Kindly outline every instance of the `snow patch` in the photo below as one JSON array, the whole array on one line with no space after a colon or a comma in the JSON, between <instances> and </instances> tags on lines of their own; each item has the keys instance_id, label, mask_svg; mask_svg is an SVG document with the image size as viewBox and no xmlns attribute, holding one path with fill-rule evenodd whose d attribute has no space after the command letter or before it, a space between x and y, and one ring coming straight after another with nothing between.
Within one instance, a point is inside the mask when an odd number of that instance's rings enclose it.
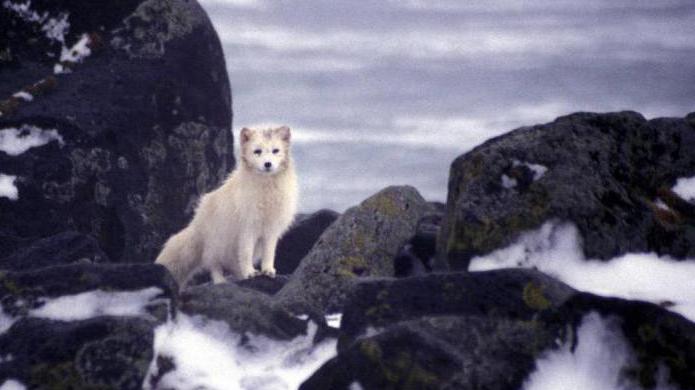
<instances>
[{"instance_id":1,"label":"snow patch","mask_svg":"<svg viewBox=\"0 0 695 390\"><path fill-rule=\"evenodd\" d=\"M289 341L278 341L255 335L242 336L231 331L226 323L219 321L206 320L200 317L190 317L182 313L178 313L176 322L171 321L156 328L154 346L155 356L142 388L151 389L150 379L158 374L157 357L168 357L174 360L175 370L164 374L158 383L158 388L195 389L295 389L326 361L336 355L336 340L330 340L314 345L312 341L317 329L316 325L310 322L308 334Z\"/></svg>"},{"instance_id":2,"label":"snow patch","mask_svg":"<svg viewBox=\"0 0 695 390\"><path fill-rule=\"evenodd\" d=\"M26 390L26 387L21 383L16 380L12 379L8 379L0 385L0 390Z\"/></svg>"},{"instance_id":3,"label":"snow patch","mask_svg":"<svg viewBox=\"0 0 695 390\"><path fill-rule=\"evenodd\" d=\"M511 178L505 174L503 174L501 178L502 186L507 189L510 189L516 187L518 183L516 179L512 178Z\"/></svg>"},{"instance_id":4,"label":"snow patch","mask_svg":"<svg viewBox=\"0 0 695 390\"><path fill-rule=\"evenodd\" d=\"M24 91L20 91L16 93L12 95L12 96L29 102L33 100L33 95L32 95L29 93Z\"/></svg>"},{"instance_id":5,"label":"snow patch","mask_svg":"<svg viewBox=\"0 0 695 390\"><path fill-rule=\"evenodd\" d=\"M625 390L637 388L636 384L621 375L625 367L633 362L633 352L624 337L616 321L604 318L593 312L585 315L577 331L577 341L576 348L572 351L571 342L567 342L558 349L550 352L536 361L536 370L529 375L523 386L523 390L556 390L571 389L594 390ZM657 390L664 390L670 388L658 383Z\"/></svg>"},{"instance_id":6,"label":"snow patch","mask_svg":"<svg viewBox=\"0 0 695 390\"><path fill-rule=\"evenodd\" d=\"M342 317L342 313L335 313L333 314L329 314L325 316L325 318L326 322L329 327L338 328L339 330L341 323Z\"/></svg>"},{"instance_id":7,"label":"snow patch","mask_svg":"<svg viewBox=\"0 0 695 390\"><path fill-rule=\"evenodd\" d=\"M4 152L12 156L16 156L21 154L34 147L39 147L47 144L52 141L57 141L63 147L64 141L62 137L56 129L43 129L30 125L25 124L18 128L6 128L0 130L0 151Z\"/></svg>"},{"instance_id":8,"label":"snow patch","mask_svg":"<svg viewBox=\"0 0 695 390\"><path fill-rule=\"evenodd\" d=\"M1 306L0 309L0 334L2 334L6 332L14 323L17 319L14 317L4 312L4 311Z\"/></svg>"},{"instance_id":9,"label":"snow patch","mask_svg":"<svg viewBox=\"0 0 695 390\"><path fill-rule=\"evenodd\" d=\"M0 173L0 197L5 197L11 200L18 200L18 190L14 183L17 177L12 175L6 175Z\"/></svg>"},{"instance_id":10,"label":"snow patch","mask_svg":"<svg viewBox=\"0 0 695 390\"><path fill-rule=\"evenodd\" d=\"M68 295L45 300L44 305L29 312L29 316L54 320L69 321L82 320L104 315L123 316L132 316L147 315L145 307L163 291L155 286L135 291L107 292L100 290L91 291L72 295Z\"/></svg>"},{"instance_id":11,"label":"snow patch","mask_svg":"<svg viewBox=\"0 0 695 390\"><path fill-rule=\"evenodd\" d=\"M631 253L605 261L586 259L582 251L580 235L574 224L552 221L544 223L540 229L522 234L516 242L505 248L497 250L487 255L473 258L469 267L470 272L513 267L534 268L553 276L577 289L601 295L649 301L658 304L668 304L668 309L683 315L695 322L695 289L686 289L682 287L692 285L692 275L695 275L695 259L677 261L667 256L661 256L651 253Z\"/></svg>"},{"instance_id":12,"label":"snow patch","mask_svg":"<svg viewBox=\"0 0 695 390\"><path fill-rule=\"evenodd\" d=\"M62 64L58 63L54 64L54 74L66 74L71 73L71 70L69 68L65 68Z\"/></svg>"},{"instance_id":13,"label":"snow patch","mask_svg":"<svg viewBox=\"0 0 695 390\"><path fill-rule=\"evenodd\" d=\"M0 363L4 363L13 361L14 359L13 355L12 354L8 354L3 356L1 354L0 357Z\"/></svg>"},{"instance_id":14,"label":"snow patch","mask_svg":"<svg viewBox=\"0 0 695 390\"><path fill-rule=\"evenodd\" d=\"M67 14L62 14L56 18L52 18L48 19L44 25L42 26L42 30L49 39L63 43L66 35L69 29L70 25Z\"/></svg>"},{"instance_id":15,"label":"snow patch","mask_svg":"<svg viewBox=\"0 0 695 390\"><path fill-rule=\"evenodd\" d=\"M85 58L91 54L91 50L88 46L90 42L90 38L87 34L83 34L79 41L70 48L63 46L61 53L60 62L67 62L78 63L82 62ZM54 68L54 73L59 73L55 71L55 66Z\"/></svg>"},{"instance_id":16,"label":"snow patch","mask_svg":"<svg viewBox=\"0 0 695 390\"><path fill-rule=\"evenodd\" d=\"M678 195L682 198L691 202L695 202L695 177L691 177L689 178L679 178L676 184L672 190Z\"/></svg>"},{"instance_id":17,"label":"snow patch","mask_svg":"<svg viewBox=\"0 0 695 390\"><path fill-rule=\"evenodd\" d=\"M534 174L533 180L536 181L540 179L547 171L547 167L543 166L543 165L526 162L524 162L514 159L513 162L513 166L523 166L521 165L528 167Z\"/></svg>"},{"instance_id":18,"label":"snow patch","mask_svg":"<svg viewBox=\"0 0 695 390\"><path fill-rule=\"evenodd\" d=\"M55 17L51 17L49 13L47 12L40 14L31 9L31 0L28 0L24 3L14 3L11 1L7 0L3 2L3 6L8 10L12 11L25 21L31 23L41 24L41 29L49 40L63 43L70 26L67 13L63 13Z\"/></svg>"},{"instance_id":19,"label":"snow patch","mask_svg":"<svg viewBox=\"0 0 695 390\"><path fill-rule=\"evenodd\" d=\"M364 389L359 382L355 381L349 385L349 390L364 390Z\"/></svg>"}]
</instances>

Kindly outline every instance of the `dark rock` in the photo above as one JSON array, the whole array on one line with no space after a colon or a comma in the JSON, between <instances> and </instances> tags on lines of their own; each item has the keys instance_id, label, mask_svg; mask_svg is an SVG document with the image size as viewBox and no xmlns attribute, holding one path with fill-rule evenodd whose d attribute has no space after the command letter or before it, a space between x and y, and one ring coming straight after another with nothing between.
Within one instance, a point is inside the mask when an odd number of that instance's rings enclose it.
<instances>
[{"instance_id":1,"label":"dark rock","mask_svg":"<svg viewBox=\"0 0 695 390\"><path fill-rule=\"evenodd\" d=\"M401 248L394 259L394 276L398 277L421 276L431 271L426 266L422 259L418 257L413 248L413 246L410 242Z\"/></svg>"},{"instance_id":2,"label":"dark rock","mask_svg":"<svg viewBox=\"0 0 695 390\"><path fill-rule=\"evenodd\" d=\"M270 296L261 292L240 287L232 283L225 283L221 284L212 284L193 287L182 292L180 299L180 310L189 315L201 315L210 319L225 321L233 331L243 334L248 333L265 336L280 340L289 340L306 333L307 329L307 322L297 318L281 307L273 303Z\"/></svg>"},{"instance_id":3,"label":"dark rock","mask_svg":"<svg viewBox=\"0 0 695 390\"><path fill-rule=\"evenodd\" d=\"M539 319L549 327L558 324L569 325L575 330L567 335L571 337L577 333L576 328L585 316L594 312L605 318L617 320L622 333L632 350L633 358L631 363L622 370L629 380L646 389L653 389L660 379L670 385L675 385L682 389L695 389L695 324L682 316L668 311L662 307L651 303L604 297L586 293L581 293L572 297L556 310L543 313ZM569 342L575 345L577 340L569 338Z\"/></svg>"},{"instance_id":4,"label":"dark rock","mask_svg":"<svg viewBox=\"0 0 695 390\"><path fill-rule=\"evenodd\" d=\"M533 369L538 350L552 346L558 331L535 326L532 321L497 319L482 317L461 317L439 316L399 323L374 336L361 339L317 370L299 389L305 390L314 389L349 389L350 384L357 382L365 389L518 389L529 372Z\"/></svg>"},{"instance_id":5,"label":"dark rock","mask_svg":"<svg viewBox=\"0 0 695 390\"><path fill-rule=\"evenodd\" d=\"M344 306L338 350L344 349L369 328L383 328L398 322L416 319L423 316L438 316L459 315L529 320L541 311L558 306L576 292L572 288L540 272L526 269L509 269L481 272L459 273L435 273L421 277L398 279L383 279L365 280L355 285Z\"/></svg>"},{"instance_id":6,"label":"dark rock","mask_svg":"<svg viewBox=\"0 0 695 390\"><path fill-rule=\"evenodd\" d=\"M30 10L58 21L65 17L70 26L63 41L48 38L41 27L49 21L31 22L10 8L19 1L11 0L0 6L0 122L0 129L14 128L28 130L30 125L43 129L55 129L62 138L15 156L0 152L1 173L17 176L18 201L0 197L0 253L8 255L30 242L68 230L73 230L92 236L112 261L151 261L169 235L183 227L191 217L198 197L213 188L234 165L231 125L231 99L227 73L219 40L203 9L193 0L128 0L109 3L86 1L31 1ZM52 74L63 48L72 46L88 33L91 54L81 62L60 62L72 73ZM11 96L20 90L33 92L34 100L26 101Z\"/></svg>"},{"instance_id":7,"label":"dark rock","mask_svg":"<svg viewBox=\"0 0 695 390\"><path fill-rule=\"evenodd\" d=\"M394 260L394 272L395 276L400 277L422 275L433 270L433 261L436 255L437 239L443 218L444 212L434 206L435 211L427 214L418 221L415 234L399 251Z\"/></svg>"},{"instance_id":8,"label":"dark rock","mask_svg":"<svg viewBox=\"0 0 695 390\"><path fill-rule=\"evenodd\" d=\"M289 279L289 275L277 275L273 278L264 275L260 275L251 278L240 280L228 280L228 283L234 283L240 286L254 290L260 291L273 296L276 293L286 284ZM187 283L187 286L195 286L212 283L212 280L209 272L197 272L191 279L191 281Z\"/></svg>"},{"instance_id":9,"label":"dark rock","mask_svg":"<svg viewBox=\"0 0 695 390\"><path fill-rule=\"evenodd\" d=\"M679 258L695 256L695 226L689 218L672 210L665 212L654 204L662 187L670 188L677 178L695 176L695 155L687 151L695 149L695 125L689 120L664 118L647 121L636 112L605 114L580 113L562 117L549 124L523 128L493 139L456 159L451 166L446 219L438 243L440 268L466 269L471 258L511 244L522 232L537 228L550 219L573 222L578 228L582 237L584 254L589 258L608 259L627 252L654 252ZM538 164L548 169L542 175L529 164Z\"/></svg>"},{"instance_id":10,"label":"dark rock","mask_svg":"<svg viewBox=\"0 0 695 390\"><path fill-rule=\"evenodd\" d=\"M79 262L86 263L100 263L108 261L107 257L99 247L95 239L86 235L72 231L68 231L33 242L30 246L21 249L9 256L0 259L0 269L19 271L35 269L55 265L67 264Z\"/></svg>"},{"instance_id":11,"label":"dark rock","mask_svg":"<svg viewBox=\"0 0 695 390\"><path fill-rule=\"evenodd\" d=\"M74 322L64 322L33 318L25 318L16 323L5 333L0 336L0 352L13 358L0 361L0 384L8 379L14 379L33 389L140 389L153 356L153 329L156 323L140 318L99 317L87 320Z\"/></svg>"},{"instance_id":12,"label":"dark rock","mask_svg":"<svg viewBox=\"0 0 695 390\"><path fill-rule=\"evenodd\" d=\"M587 315L597 313L602 319L619 324L615 338L624 337L629 348L625 366L619 369L627 387L650 389L660 383L691 389L695 380L695 324L681 316L651 303L603 297L576 291L538 272L511 269L486 272L434 274L419 278L365 281L356 286L345 311L340 331L338 356L327 362L302 385L301 389L347 389L356 381L365 389L396 389L407 388L440 389L518 389L535 369L537 360L560 347L575 346L580 342L578 328Z\"/></svg>"},{"instance_id":13,"label":"dark rock","mask_svg":"<svg viewBox=\"0 0 695 390\"><path fill-rule=\"evenodd\" d=\"M401 245L414 234L417 221L421 218L428 209L428 205L413 187L388 187L364 201L359 205L348 210L323 233L308 255L303 260L288 282L275 296L282 305L296 312L313 313L311 312L326 313L340 311L342 304L351 285L361 278L371 276L394 276L393 259Z\"/></svg>"},{"instance_id":14,"label":"dark rock","mask_svg":"<svg viewBox=\"0 0 695 390\"><path fill-rule=\"evenodd\" d=\"M289 280L289 276L285 275L277 275L271 278L271 277L262 275L234 282L239 286L265 293L269 295L273 295L279 291Z\"/></svg>"},{"instance_id":15,"label":"dark rock","mask_svg":"<svg viewBox=\"0 0 695 390\"><path fill-rule=\"evenodd\" d=\"M302 259L307 255L322 233L338 218L339 214L335 211L324 209L309 215L298 217L296 221L279 241L276 251L275 266L277 273L285 275L292 274L299 264Z\"/></svg>"},{"instance_id":16,"label":"dark rock","mask_svg":"<svg viewBox=\"0 0 695 390\"><path fill-rule=\"evenodd\" d=\"M99 290L106 292L125 292L156 288L160 290L147 304L146 308L152 317L163 323L174 311L177 292L177 285L166 269L159 264L131 264L123 265L101 264L75 264L57 266L22 272L0 272L0 303L4 312L14 317L24 317L32 310L41 308L47 299Z\"/></svg>"}]
</instances>

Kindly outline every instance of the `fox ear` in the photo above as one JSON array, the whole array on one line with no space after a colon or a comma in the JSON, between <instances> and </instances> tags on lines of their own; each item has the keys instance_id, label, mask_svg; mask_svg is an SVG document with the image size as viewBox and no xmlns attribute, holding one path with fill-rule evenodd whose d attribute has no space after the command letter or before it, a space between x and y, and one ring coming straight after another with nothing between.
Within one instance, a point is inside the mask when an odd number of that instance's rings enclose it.
<instances>
[{"instance_id":1,"label":"fox ear","mask_svg":"<svg viewBox=\"0 0 695 390\"><path fill-rule=\"evenodd\" d=\"M247 142L251 139L252 135L252 130L251 130L248 128L243 128L240 133L240 142L243 144Z\"/></svg>"},{"instance_id":2,"label":"fox ear","mask_svg":"<svg viewBox=\"0 0 695 390\"><path fill-rule=\"evenodd\" d=\"M285 141L289 142L291 137L291 132L289 127L287 126L283 126L276 129L276 130L278 134L279 134L283 141Z\"/></svg>"}]
</instances>

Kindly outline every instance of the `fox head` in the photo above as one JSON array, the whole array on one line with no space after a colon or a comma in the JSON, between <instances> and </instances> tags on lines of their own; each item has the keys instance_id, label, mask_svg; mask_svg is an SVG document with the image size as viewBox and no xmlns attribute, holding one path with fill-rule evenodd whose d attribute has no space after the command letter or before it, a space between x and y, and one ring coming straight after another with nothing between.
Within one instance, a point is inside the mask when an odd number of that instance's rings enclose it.
<instances>
[{"instance_id":1,"label":"fox head","mask_svg":"<svg viewBox=\"0 0 695 390\"><path fill-rule=\"evenodd\" d=\"M287 168L290 160L290 141L291 135L290 128L286 126L273 129L255 129L243 128L240 133L241 155L242 165L253 172L268 175L273 175L283 171Z\"/></svg>"}]
</instances>

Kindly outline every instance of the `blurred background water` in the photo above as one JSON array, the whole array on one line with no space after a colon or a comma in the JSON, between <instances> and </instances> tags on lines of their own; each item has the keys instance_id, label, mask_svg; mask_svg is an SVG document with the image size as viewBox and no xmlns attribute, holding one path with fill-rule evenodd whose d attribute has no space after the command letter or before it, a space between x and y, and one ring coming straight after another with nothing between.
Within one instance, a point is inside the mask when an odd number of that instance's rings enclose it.
<instances>
[{"instance_id":1,"label":"blurred background water","mask_svg":"<svg viewBox=\"0 0 695 390\"><path fill-rule=\"evenodd\" d=\"M241 127L288 123L293 129L294 147L302 191L300 209L307 212L326 207L342 211L389 184L412 184L429 200L445 201L450 161L489 138L521 126L547 122L570 112L635 110L650 118L660 116L681 116L695 110L695 0L538 0L534 1L480 0L325 1L321 0L200 0L212 19L223 44L232 88L235 135Z\"/></svg>"}]
</instances>

